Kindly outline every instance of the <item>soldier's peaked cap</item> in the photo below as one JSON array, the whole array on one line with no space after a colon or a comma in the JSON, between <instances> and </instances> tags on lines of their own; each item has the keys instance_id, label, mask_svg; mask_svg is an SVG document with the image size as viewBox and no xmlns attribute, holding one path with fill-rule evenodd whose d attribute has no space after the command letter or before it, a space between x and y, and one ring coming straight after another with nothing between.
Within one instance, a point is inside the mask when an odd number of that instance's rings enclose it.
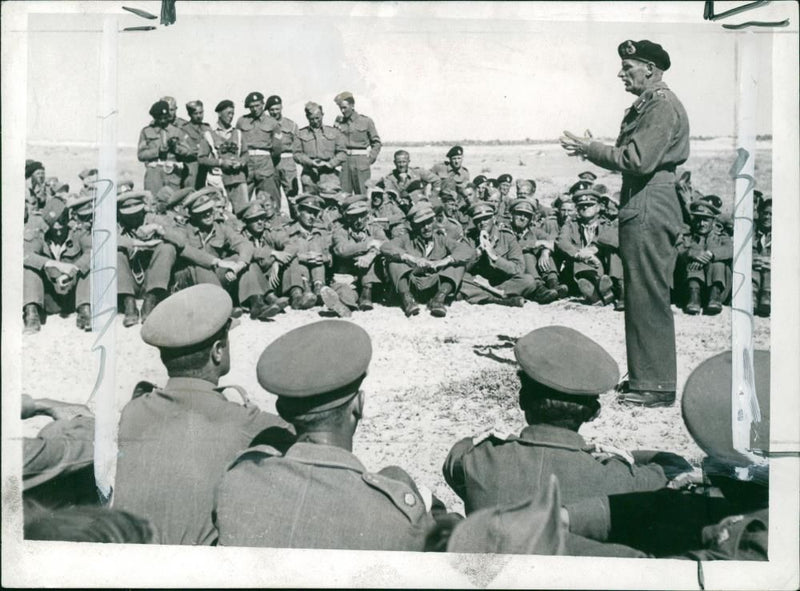
<instances>
[{"instance_id":1,"label":"soldier's peaked cap","mask_svg":"<svg viewBox=\"0 0 800 591\"><path fill-rule=\"evenodd\" d=\"M683 418L689 432L697 443L709 456L734 463L749 463L744 456L734 450L731 425L732 413L731 389L732 383L732 351L726 351L703 361L690 375L684 388L681 402ZM754 449L769 451L770 401L770 352L766 350L754 350L753 355L753 371L756 394L762 421L752 423L750 443Z\"/></svg>"},{"instance_id":2,"label":"soldier's peaked cap","mask_svg":"<svg viewBox=\"0 0 800 591\"><path fill-rule=\"evenodd\" d=\"M218 286L207 284L200 284L182 290L166 298L155 307L142 326L141 335L144 342L155 347L171 349L189 347L205 342L223 328L229 320L233 307L231 298L225 290Z\"/></svg>"},{"instance_id":3,"label":"soldier's peaked cap","mask_svg":"<svg viewBox=\"0 0 800 591\"><path fill-rule=\"evenodd\" d=\"M491 217L495 214L495 209L490 203L486 202L476 202L470 209L470 215L474 220L486 218Z\"/></svg>"},{"instance_id":4,"label":"soldier's peaked cap","mask_svg":"<svg viewBox=\"0 0 800 591\"><path fill-rule=\"evenodd\" d=\"M256 370L258 382L267 391L279 397L279 410L291 410L290 414L313 412L334 408L350 399L355 393L341 390L363 378L367 371L372 355L371 339L364 329L350 321L334 320L323 320L294 329L281 336L266 347L258 360Z\"/></svg>"},{"instance_id":5,"label":"soldier's peaked cap","mask_svg":"<svg viewBox=\"0 0 800 591\"><path fill-rule=\"evenodd\" d=\"M582 180L587 180L592 182L596 180L597 179L597 175L591 171L585 171L578 174L578 178Z\"/></svg>"},{"instance_id":6,"label":"soldier's peaked cap","mask_svg":"<svg viewBox=\"0 0 800 591\"><path fill-rule=\"evenodd\" d=\"M713 203L703 198L692 202L690 206L691 215L702 217L715 217L720 211Z\"/></svg>"},{"instance_id":7,"label":"soldier's peaked cap","mask_svg":"<svg viewBox=\"0 0 800 591\"><path fill-rule=\"evenodd\" d=\"M530 332L517 341L514 352L522 371L532 380L560 393L572 395L597 396L615 386L619 380L619 368L616 362L604 348L592 339L571 328L563 326L547 326Z\"/></svg>"},{"instance_id":8,"label":"soldier's peaked cap","mask_svg":"<svg viewBox=\"0 0 800 591\"><path fill-rule=\"evenodd\" d=\"M510 207L510 211L513 213L521 212L526 213L532 216L535 212L535 210L532 202L527 199L516 199L511 202Z\"/></svg>"},{"instance_id":9,"label":"soldier's peaked cap","mask_svg":"<svg viewBox=\"0 0 800 591\"><path fill-rule=\"evenodd\" d=\"M189 194L184 200L183 204L192 214L202 213L211 209L216 206L216 198L218 194L218 190L214 187L207 187Z\"/></svg>"},{"instance_id":10,"label":"soldier's peaked cap","mask_svg":"<svg viewBox=\"0 0 800 591\"><path fill-rule=\"evenodd\" d=\"M660 69L665 71L668 70L671 64L669 55L659 44L646 40L635 41L631 40L627 40L618 45L618 53L621 59L635 59L641 61L650 62Z\"/></svg>"},{"instance_id":11,"label":"soldier's peaked cap","mask_svg":"<svg viewBox=\"0 0 800 591\"><path fill-rule=\"evenodd\" d=\"M410 207L406 218L415 224L419 224L436 216L433 208L429 202L421 201Z\"/></svg>"},{"instance_id":12,"label":"soldier's peaked cap","mask_svg":"<svg viewBox=\"0 0 800 591\"><path fill-rule=\"evenodd\" d=\"M324 204L322 198L316 195L310 194L301 194L296 201L297 206L312 210L319 211L323 210Z\"/></svg>"},{"instance_id":13,"label":"soldier's peaked cap","mask_svg":"<svg viewBox=\"0 0 800 591\"><path fill-rule=\"evenodd\" d=\"M117 196L118 213L125 215L129 215L137 213L145 209L145 200L149 200L152 194L148 191L126 191Z\"/></svg>"},{"instance_id":14,"label":"soldier's peaked cap","mask_svg":"<svg viewBox=\"0 0 800 591\"><path fill-rule=\"evenodd\" d=\"M601 196L598 192L591 188L581 189L574 192L573 196L573 200L576 205L587 204L591 204L598 203Z\"/></svg>"},{"instance_id":15,"label":"soldier's peaked cap","mask_svg":"<svg viewBox=\"0 0 800 591\"><path fill-rule=\"evenodd\" d=\"M244 220L251 220L267 216L266 212L262 204L258 201L251 201L240 214L241 218Z\"/></svg>"}]
</instances>

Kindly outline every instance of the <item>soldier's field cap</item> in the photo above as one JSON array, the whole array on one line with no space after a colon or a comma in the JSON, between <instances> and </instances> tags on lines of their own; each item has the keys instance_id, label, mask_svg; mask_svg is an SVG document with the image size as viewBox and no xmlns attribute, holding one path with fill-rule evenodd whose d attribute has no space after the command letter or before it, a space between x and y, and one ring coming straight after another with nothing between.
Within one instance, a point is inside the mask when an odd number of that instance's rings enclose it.
<instances>
[{"instance_id":1,"label":"soldier's field cap","mask_svg":"<svg viewBox=\"0 0 800 591\"><path fill-rule=\"evenodd\" d=\"M534 381L560 393L571 395L598 396L614 387L619 381L619 369L617 363L603 347L583 334L571 328L563 326L548 326L534 330L518 340L514 351L516 359L525 375Z\"/></svg>"},{"instance_id":2,"label":"soldier's field cap","mask_svg":"<svg viewBox=\"0 0 800 591\"><path fill-rule=\"evenodd\" d=\"M282 104L282 100L280 96L276 95L272 95L267 98L266 103L266 107L267 109L275 105L280 105Z\"/></svg>"},{"instance_id":3,"label":"soldier's field cap","mask_svg":"<svg viewBox=\"0 0 800 591\"><path fill-rule=\"evenodd\" d=\"M482 509L473 513L456 525L447 543L447 552L474 553L521 554L556 555L565 553L566 530L561 524L560 509L561 504L557 477L551 474L548 486L540 488L538 493L522 502Z\"/></svg>"},{"instance_id":4,"label":"soldier's field cap","mask_svg":"<svg viewBox=\"0 0 800 591\"><path fill-rule=\"evenodd\" d=\"M692 215L699 217L714 217L721 211L711 202L704 198L692 202L690 205L690 211Z\"/></svg>"},{"instance_id":5,"label":"soldier's field cap","mask_svg":"<svg viewBox=\"0 0 800 591\"><path fill-rule=\"evenodd\" d=\"M245 107L249 107L252 103L265 100L263 94L257 91L253 91L248 94L245 99L244 102Z\"/></svg>"},{"instance_id":6,"label":"soldier's field cap","mask_svg":"<svg viewBox=\"0 0 800 591\"><path fill-rule=\"evenodd\" d=\"M529 215L534 216L535 210L532 202L527 199L515 199L510 204L510 208L511 213L525 213Z\"/></svg>"},{"instance_id":7,"label":"soldier's field cap","mask_svg":"<svg viewBox=\"0 0 800 591\"><path fill-rule=\"evenodd\" d=\"M94 195L90 194L81 197L77 197L69 199L65 202L68 209L72 210L77 216L85 216L93 214L94 199Z\"/></svg>"},{"instance_id":8,"label":"soldier's field cap","mask_svg":"<svg viewBox=\"0 0 800 591\"><path fill-rule=\"evenodd\" d=\"M450 189L441 190L439 194L439 200L442 202L451 202L457 200L457 191Z\"/></svg>"},{"instance_id":9,"label":"soldier's field cap","mask_svg":"<svg viewBox=\"0 0 800 591\"><path fill-rule=\"evenodd\" d=\"M484 175L478 175L472 180L472 184L476 186L476 187L484 183L488 180L486 176Z\"/></svg>"},{"instance_id":10,"label":"soldier's field cap","mask_svg":"<svg viewBox=\"0 0 800 591\"><path fill-rule=\"evenodd\" d=\"M463 155L464 151L462 147L460 145L456 145L452 147L451 147L445 155L449 158L456 156Z\"/></svg>"},{"instance_id":11,"label":"soldier's field cap","mask_svg":"<svg viewBox=\"0 0 800 591\"><path fill-rule=\"evenodd\" d=\"M506 173L501 175L496 180L500 183L506 182L511 183L513 179L511 175Z\"/></svg>"},{"instance_id":12,"label":"soldier's field cap","mask_svg":"<svg viewBox=\"0 0 800 591\"><path fill-rule=\"evenodd\" d=\"M265 218L267 214L261 202L257 201L252 201L241 211L240 215L241 219L245 220L250 221L260 218Z\"/></svg>"},{"instance_id":13,"label":"soldier's field cap","mask_svg":"<svg viewBox=\"0 0 800 591\"><path fill-rule=\"evenodd\" d=\"M186 103L186 108L187 112L192 113L197 110L204 107L202 100L193 100Z\"/></svg>"},{"instance_id":14,"label":"soldier's field cap","mask_svg":"<svg viewBox=\"0 0 800 591\"><path fill-rule=\"evenodd\" d=\"M495 209L490 203L486 202L477 202L471 206L470 211L470 217L474 220L478 220L487 218L495 216Z\"/></svg>"},{"instance_id":15,"label":"soldier's field cap","mask_svg":"<svg viewBox=\"0 0 800 591\"><path fill-rule=\"evenodd\" d=\"M733 448L732 429L731 423L732 415L731 387L732 383L732 351L726 351L703 361L690 375L684 387L681 404L683 417L688 430L701 449L711 457L734 464L747 464L751 462ZM762 421L752 424L750 441L753 449L769 451L770 401L770 352L766 350L755 350L753 354L755 389Z\"/></svg>"},{"instance_id":16,"label":"soldier's field cap","mask_svg":"<svg viewBox=\"0 0 800 591\"><path fill-rule=\"evenodd\" d=\"M215 108L215 113L219 113L224 110L229 108L233 108L235 106L232 100L226 99L220 101Z\"/></svg>"},{"instance_id":17,"label":"soldier's field cap","mask_svg":"<svg viewBox=\"0 0 800 591\"><path fill-rule=\"evenodd\" d=\"M145 209L145 201L151 199L151 195L149 191L129 191L121 194L117 197L118 212L123 215L129 215L137 213Z\"/></svg>"},{"instance_id":18,"label":"soldier's field cap","mask_svg":"<svg viewBox=\"0 0 800 591\"><path fill-rule=\"evenodd\" d=\"M652 63L661 70L667 71L671 64L669 54L665 51L661 45L647 40L634 41L632 40L627 40L618 45L618 53L621 59L635 59L641 61Z\"/></svg>"},{"instance_id":19,"label":"soldier's field cap","mask_svg":"<svg viewBox=\"0 0 800 591\"><path fill-rule=\"evenodd\" d=\"M317 211L318 212L322 210L324 206L323 200L318 196L311 194L301 194L296 200L296 206L311 210Z\"/></svg>"},{"instance_id":20,"label":"soldier's field cap","mask_svg":"<svg viewBox=\"0 0 800 591\"><path fill-rule=\"evenodd\" d=\"M152 105L149 111L150 116L154 118L165 116L169 116L169 104L163 100L159 100Z\"/></svg>"},{"instance_id":21,"label":"soldier's field cap","mask_svg":"<svg viewBox=\"0 0 800 591\"><path fill-rule=\"evenodd\" d=\"M356 394L351 387L365 377L372 355L371 339L364 329L351 322L339 320L323 320L294 329L281 336L265 348L257 363L256 371L259 384L267 391L278 396L278 409L282 416L321 412L344 404Z\"/></svg>"},{"instance_id":22,"label":"soldier's field cap","mask_svg":"<svg viewBox=\"0 0 800 591\"><path fill-rule=\"evenodd\" d=\"M192 192L184 199L183 204L191 214L197 214L205 212L215 207L218 190L214 187L207 187L200 190Z\"/></svg>"},{"instance_id":23,"label":"soldier's field cap","mask_svg":"<svg viewBox=\"0 0 800 591\"><path fill-rule=\"evenodd\" d=\"M591 204L595 204L599 202L601 196L598 192L593 189L589 188L590 189L583 189L575 191L573 195L573 200L576 205Z\"/></svg>"},{"instance_id":24,"label":"soldier's field cap","mask_svg":"<svg viewBox=\"0 0 800 591\"><path fill-rule=\"evenodd\" d=\"M336 179L326 179L318 184L319 195L323 197L337 196L341 194L342 190L340 181Z\"/></svg>"},{"instance_id":25,"label":"soldier's field cap","mask_svg":"<svg viewBox=\"0 0 800 591\"><path fill-rule=\"evenodd\" d=\"M348 101L352 102L354 101L354 97L352 93L348 91L343 91L338 94L334 97L334 101L337 105L344 101Z\"/></svg>"},{"instance_id":26,"label":"soldier's field cap","mask_svg":"<svg viewBox=\"0 0 800 591\"><path fill-rule=\"evenodd\" d=\"M591 171L585 171L578 174L578 178L582 180L586 180L592 182L593 182L597 179L597 175Z\"/></svg>"},{"instance_id":27,"label":"soldier's field cap","mask_svg":"<svg viewBox=\"0 0 800 591\"><path fill-rule=\"evenodd\" d=\"M420 224L436 216L430 202L420 201L412 206L409 210L406 217L410 221L415 224Z\"/></svg>"},{"instance_id":28,"label":"soldier's field cap","mask_svg":"<svg viewBox=\"0 0 800 591\"><path fill-rule=\"evenodd\" d=\"M199 284L182 290L166 298L155 307L142 326L141 335L144 342L155 347L169 349L189 347L203 343L212 337L228 323L233 307L231 298L225 290L218 286L210 284Z\"/></svg>"}]
</instances>

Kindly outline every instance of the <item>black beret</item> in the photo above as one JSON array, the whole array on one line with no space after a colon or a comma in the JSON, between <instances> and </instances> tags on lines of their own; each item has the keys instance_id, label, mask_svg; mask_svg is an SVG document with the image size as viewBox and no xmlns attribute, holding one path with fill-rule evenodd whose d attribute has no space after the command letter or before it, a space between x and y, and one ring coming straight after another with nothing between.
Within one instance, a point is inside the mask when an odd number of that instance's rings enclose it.
<instances>
[{"instance_id":1,"label":"black beret","mask_svg":"<svg viewBox=\"0 0 800 591\"><path fill-rule=\"evenodd\" d=\"M215 112L219 113L224 110L235 106L232 100L226 99L221 101L220 101L215 108Z\"/></svg>"},{"instance_id":2,"label":"black beret","mask_svg":"<svg viewBox=\"0 0 800 591\"><path fill-rule=\"evenodd\" d=\"M704 196L703 199L709 202L714 205L717 209L721 209L723 203L722 198L716 195L710 194Z\"/></svg>"},{"instance_id":3,"label":"black beret","mask_svg":"<svg viewBox=\"0 0 800 591\"><path fill-rule=\"evenodd\" d=\"M473 179L472 184L476 186L476 187L481 184L487 181L488 180L486 176L484 175L478 175Z\"/></svg>"},{"instance_id":4,"label":"black beret","mask_svg":"<svg viewBox=\"0 0 800 591\"><path fill-rule=\"evenodd\" d=\"M501 174L497 179L499 183L507 182L510 183L513 181L512 176L509 174Z\"/></svg>"},{"instance_id":5,"label":"black beret","mask_svg":"<svg viewBox=\"0 0 800 591\"><path fill-rule=\"evenodd\" d=\"M728 351L714 356L701 363L690 375L684 387L681 404L684 421L688 430L701 449L714 458L737 464L748 463L745 457L734 450L732 435L732 402L731 397L732 375L732 352ZM765 350L754 350L753 355L755 389L762 421L753 424L750 441L754 449L769 451L770 415L770 352Z\"/></svg>"},{"instance_id":6,"label":"black beret","mask_svg":"<svg viewBox=\"0 0 800 591\"><path fill-rule=\"evenodd\" d=\"M459 155L463 155L463 149L460 145L456 145L452 147L449 150L446 155L449 158Z\"/></svg>"},{"instance_id":7,"label":"black beret","mask_svg":"<svg viewBox=\"0 0 800 591\"><path fill-rule=\"evenodd\" d=\"M587 189L591 187L593 183L587 180L577 180L569 189L569 194L573 194L577 191Z\"/></svg>"},{"instance_id":8,"label":"black beret","mask_svg":"<svg viewBox=\"0 0 800 591\"><path fill-rule=\"evenodd\" d=\"M515 347L515 356L523 372L534 381L563 394L598 396L614 387L619 382L619 369L617 363L602 346L574 329L563 326L548 326L534 330L518 340Z\"/></svg>"},{"instance_id":9,"label":"black beret","mask_svg":"<svg viewBox=\"0 0 800 591\"><path fill-rule=\"evenodd\" d=\"M276 95L272 95L267 98L266 104L266 108L269 109L271 106L283 104L280 96Z\"/></svg>"},{"instance_id":10,"label":"black beret","mask_svg":"<svg viewBox=\"0 0 800 591\"><path fill-rule=\"evenodd\" d=\"M152 105L148 113L154 118L161 116L169 115L169 104L165 101L159 100Z\"/></svg>"},{"instance_id":11,"label":"black beret","mask_svg":"<svg viewBox=\"0 0 800 591\"><path fill-rule=\"evenodd\" d=\"M265 100L263 94L257 91L252 91L254 92L249 93L245 99L244 103L245 107L249 107L251 103Z\"/></svg>"},{"instance_id":12,"label":"black beret","mask_svg":"<svg viewBox=\"0 0 800 591\"><path fill-rule=\"evenodd\" d=\"M404 192L407 194L411 194L412 192L424 190L424 186L421 180L415 179L408 183L406 187Z\"/></svg>"},{"instance_id":13,"label":"black beret","mask_svg":"<svg viewBox=\"0 0 800 591\"><path fill-rule=\"evenodd\" d=\"M45 168L41 162L37 161L30 160L26 161L25 170L25 178L27 179L31 177L37 170L44 170Z\"/></svg>"},{"instance_id":14,"label":"black beret","mask_svg":"<svg viewBox=\"0 0 800 591\"><path fill-rule=\"evenodd\" d=\"M647 40L636 41L626 40L618 46L618 54L623 59L634 59L642 61L651 62L660 69L665 71L668 70L671 64L669 54L665 51L661 45Z\"/></svg>"}]
</instances>

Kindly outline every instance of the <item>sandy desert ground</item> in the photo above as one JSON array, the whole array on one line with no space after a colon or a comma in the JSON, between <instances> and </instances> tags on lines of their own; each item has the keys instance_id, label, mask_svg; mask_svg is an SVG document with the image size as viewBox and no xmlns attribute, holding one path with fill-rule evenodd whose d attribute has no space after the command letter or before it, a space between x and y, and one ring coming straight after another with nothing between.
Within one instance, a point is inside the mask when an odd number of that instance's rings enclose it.
<instances>
[{"instance_id":1,"label":"sandy desert ground","mask_svg":"<svg viewBox=\"0 0 800 591\"><path fill-rule=\"evenodd\" d=\"M522 309L454 303L445 319L435 319L424 313L408 321L399 309L379 306L372 313L356 312L351 320L365 328L373 339L374 354L370 372L364 384L368 397L365 418L356 435L355 452L373 471L391 463L402 466L455 510L462 511L461 502L442 480L441 466L451 445L461 438L493 428L518 432L525 420L516 405L517 383L515 366L477 355L475 346L501 344L500 335L518 337L535 328L557 323L580 330L603 345L619 363L622 375L626 372L623 316L609 308L587 307L569 299L545 307L530 302ZM91 351L95 335L77 332L73 318L50 318L39 334L23 337L23 391L35 397L55 397L82 403L89 399L97 372L97 354ZM579 171L592 168L612 191L618 190L622 180L586 163L567 158L555 144L532 145L466 146L465 163L473 176L481 173L495 176L507 172L516 177L535 178L540 186L537 195L545 202L571 184ZM702 456L683 425L679 405L666 409L634 409L617 405L611 392L603 396L602 416L582 429L584 437L630 449L670 449L696 463ZM287 330L320 319L319 311L290 311L269 324L244 320L232 334L233 368L222 384L242 384L256 403L266 410L274 410L274 397L261 390L256 381L254 366L263 348ZM115 372L105 378L114 380L117 408L125 405L135 384L142 378L162 385L167 379L156 350L140 341L140 326L125 329L120 315L115 322ZM730 347L730 308L717 317L691 317L674 307L677 336L678 380L681 387L694 367L705 358ZM692 170L695 187L703 192L719 194L731 210L733 186L728 173L736 152L731 141L724 139L692 142L692 155L685 168ZM96 150L84 147L30 145L27 157L43 160L49 173L78 186L77 172L96 161ZM757 187L770 194L772 168L770 143L761 142L755 155ZM412 165L430 166L444 156L446 146L411 147ZM131 147L119 150L119 170L132 171L139 187L143 172ZM755 341L757 348L769 348L769 319L755 320ZM394 147L386 145L372 173L376 176L389 172ZM26 424L26 434L33 434L42 424L37 419ZM497 355L513 360L512 349L499 347Z\"/></svg>"}]
</instances>

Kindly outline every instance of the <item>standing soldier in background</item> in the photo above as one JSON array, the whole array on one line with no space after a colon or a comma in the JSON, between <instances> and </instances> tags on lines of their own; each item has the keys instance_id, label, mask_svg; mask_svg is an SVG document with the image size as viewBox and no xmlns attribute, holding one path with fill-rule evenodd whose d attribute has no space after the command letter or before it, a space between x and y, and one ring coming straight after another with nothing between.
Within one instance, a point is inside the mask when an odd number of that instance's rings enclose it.
<instances>
[{"instance_id":1,"label":"standing soldier in background","mask_svg":"<svg viewBox=\"0 0 800 591\"><path fill-rule=\"evenodd\" d=\"M293 149L295 139L299 130L298 125L290 119L282 116L282 98L277 95L271 95L266 102L266 108L268 113L277 123L283 136L282 149L279 155L280 159L277 165L278 179L287 201L297 195L299 190L296 165L293 158Z\"/></svg>"},{"instance_id":2,"label":"standing soldier in background","mask_svg":"<svg viewBox=\"0 0 800 591\"><path fill-rule=\"evenodd\" d=\"M164 101L158 101L151 106L149 113L153 118L152 122L141 131L138 144L138 160L145 163L144 189L154 195L164 186L168 186L176 190L181 188L184 164L180 159L190 154L191 150L186 140L186 134L170 122L170 111L168 103Z\"/></svg>"},{"instance_id":3,"label":"standing soldier in background","mask_svg":"<svg viewBox=\"0 0 800 591\"><path fill-rule=\"evenodd\" d=\"M622 64L619 74L626 90L639 97L625 114L616 146L607 146L588 137L578 137L568 132L562 138L562 146L571 155L583 157L604 168L623 173L619 219L619 242L625 278L625 322L627 357L630 380L620 386L622 402L650 407L672 405L675 400L677 366L676 361L674 318L670 306L670 291L677 254L676 246L683 218L680 201L676 189L675 169L689 157L689 121L683 105L662 80L662 75L671 65L668 53L659 45L648 40L636 41L627 40L619 45L618 51Z\"/></svg>"},{"instance_id":4,"label":"standing soldier in background","mask_svg":"<svg viewBox=\"0 0 800 591\"><path fill-rule=\"evenodd\" d=\"M264 96L259 92L252 92L245 98L245 107L249 109L250 113L240 117L236 124L237 129L241 130L243 136L242 145L246 155L248 194L253 194L255 190L265 191L269 195L275 205L276 209L280 210L280 192L275 174L275 164L279 159L283 149L282 134L279 124L265 112Z\"/></svg>"},{"instance_id":5,"label":"standing soldier in background","mask_svg":"<svg viewBox=\"0 0 800 591\"><path fill-rule=\"evenodd\" d=\"M216 127L205 131L199 146L198 160L205 171L205 177L207 185L216 187L226 195L231 205L234 214L238 216L246 207L248 203L248 190L245 173L245 165L242 155L242 131L232 126L234 111L234 103L229 100L223 100L214 108L218 115L218 121Z\"/></svg>"},{"instance_id":6,"label":"standing soldier in background","mask_svg":"<svg viewBox=\"0 0 800 591\"><path fill-rule=\"evenodd\" d=\"M753 266L752 279L754 291L753 295L754 309L757 315L769 317L771 310L771 232L772 210L772 197L767 197L759 200L758 213L756 225L756 230L753 240Z\"/></svg>"},{"instance_id":7,"label":"standing soldier in background","mask_svg":"<svg viewBox=\"0 0 800 591\"><path fill-rule=\"evenodd\" d=\"M375 163L380 152L382 144L374 123L371 118L356 112L354 108L355 101L351 92L341 92L334 99L342 114L336 118L335 127L344 135L347 152L347 156L342 168L341 179L343 191L355 194L366 194L366 182L371 176L370 166Z\"/></svg>"},{"instance_id":8,"label":"standing soldier in background","mask_svg":"<svg viewBox=\"0 0 800 591\"><path fill-rule=\"evenodd\" d=\"M463 189L470 181L468 168L462 166L464 150L461 146L457 145L450 148L446 155L448 161L439 163L433 166L431 172L443 180L450 179L455 183L456 188L459 193L463 193ZM484 176L482 182L474 183L478 189L478 195L482 200L481 186L487 182ZM481 175L475 179L481 181Z\"/></svg>"},{"instance_id":9,"label":"standing soldier in background","mask_svg":"<svg viewBox=\"0 0 800 591\"><path fill-rule=\"evenodd\" d=\"M334 127L323 125L323 109L318 103L308 102L305 106L305 112L309 125L299 130L295 137L293 149L294 161L302 166L301 179L303 191L308 193L316 191L319 184L333 180L339 181L339 173L337 169L347 159L347 153L344 136Z\"/></svg>"},{"instance_id":10,"label":"standing soldier in background","mask_svg":"<svg viewBox=\"0 0 800 591\"><path fill-rule=\"evenodd\" d=\"M177 116L177 103L175 98L170 96L165 96L160 99L168 104L169 112L169 123L179 128L183 127L188 121L182 118Z\"/></svg>"},{"instance_id":11,"label":"standing soldier in background","mask_svg":"<svg viewBox=\"0 0 800 591\"><path fill-rule=\"evenodd\" d=\"M205 185L205 169L200 170L198 162L198 154L201 142L202 142L206 133L211 130L210 125L204 122L204 107L202 101L196 100L186 104L187 113L189 114L190 121L184 124L181 128L187 136L187 142L190 148L191 152L183 158L186 168L183 186L195 189L198 189Z\"/></svg>"}]
</instances>

